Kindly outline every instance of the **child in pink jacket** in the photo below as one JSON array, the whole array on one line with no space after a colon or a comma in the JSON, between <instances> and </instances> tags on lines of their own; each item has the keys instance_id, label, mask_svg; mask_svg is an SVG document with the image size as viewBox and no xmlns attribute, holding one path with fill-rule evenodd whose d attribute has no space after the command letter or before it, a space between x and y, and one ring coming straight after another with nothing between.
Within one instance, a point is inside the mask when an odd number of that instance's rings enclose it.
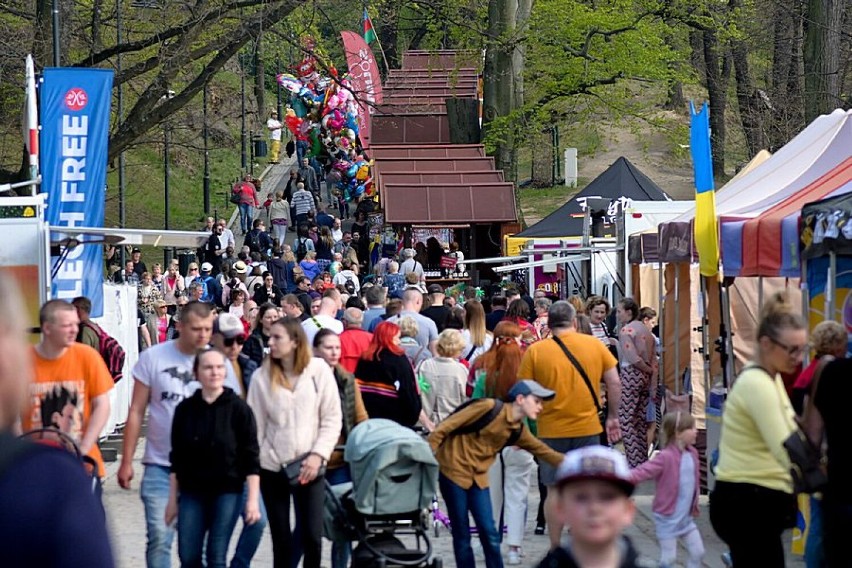
<instances>
[{"instance_id":1,"label":"child in pink jacket","mask_svg":"<svg viewBox=\"0 0 852 568\"><path fill-rule=\"evenodd\" d=\"M698 516L699 474L699 456L694 446L697 434L694 418L688 413L678 411L666 414L663 420L662 428L666 446L654 458L631 471L631 479L636 484L654 478L657 486L653 504L653 512L657 536L661 550L660 566L664 568L673 566L677 555L677 540L682 538L688 553L687 568L697 568L701 566L704 553L703 541L693 518Z\"/></svg>"}]
</instances>

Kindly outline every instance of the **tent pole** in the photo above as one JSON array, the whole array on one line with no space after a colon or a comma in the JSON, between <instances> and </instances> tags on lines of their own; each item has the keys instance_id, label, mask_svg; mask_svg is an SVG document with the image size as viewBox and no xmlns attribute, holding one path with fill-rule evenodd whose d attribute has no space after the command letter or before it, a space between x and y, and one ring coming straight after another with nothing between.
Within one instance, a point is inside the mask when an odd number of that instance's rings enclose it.
<instances>
[{"instance_id":1,"label":"tent pole","mask_svg":"<svg viewBox=\"0 0 852 568\"><path fill-rule=\"evenodd\" d=\"M762 312L764 301L764 299L763 276L758 276L758 313Z\"/></svg>"},{"instance_id":2,"label":"tent pole","mask_svg":"<svg viewBox=\"0 0 852 568\"><path fill-rule=\"evenodd\" d=\"M675 309L674 328L674 355L675 385L675 395L680 395L680 384L679 355L680 349L679 326L679 312L678 308L679 300L679 273L680 263L674 263L674 305Z\"/></svg>"},{"instance_id":3,"label":"tent pole","mask_svg":"<svg viewBox=\"0 0 852 568\"><path fill-rule=\"evenodd\" d=\"M706 277L700 275L701 302L702 308L701 332L702 334L702 353L704 376L705 395L710 392L710 355L712 352L709 339L710 335L709 324L709 306Z\"/></svg>"},{"instance_id":4,"label":"tent pole","mask_svg":"<svg viewBox=\"0 0 852 568\"><path fill-rule=\"evenodd\" d=\"M733 382L735 369L734 364L735 356L734 352L732 322L731 316L730 290L729 286L722 286L720 289L722 308L723 324L725 327L723 334L722 345L724 352L723 368L726 376L725 387L729 389Z\"/></svg>"},{"instance_id":5,"label":"tent pole","mask_svg":"<svg viewBox=\"0 0 852 568\"><path fill-rule=\"evenodd\" d=\"M658 285L659 289L658 294L658 303L659 307L658 320L658 332L660 339L660 359L659 366L661 370L661 384L665 385L665 369L664 362L666 357L665 336L665 324L666 296L664 286L664 264L661 260L658 264Z\"/></svg>"},{"instance_id":6,"label":"tent pole","mask_svg":"<svg viewBox=\"0 0 852 568\"><path fill-rule=\"evenodd\" d=\"M802 292L802 315L805 325L810 329L809 317L810 313L810 295L807 280L807 260L802 257L801 264L802 267L800 281L800 288ZM809 350L805 352L803 364L806 366L810 363L810 352Z\"/></svg>"},{"instance_id":7,"label":"tent pole","mask_svg":"<svg viewBox=\"0 0 852 568\"><path fill-rule=\"evenodd\" d=\"M836 252L832 251L829 254L829 272L828 276L830 284L830 295L828 287L826 290L829 310L828 315L828 319L837 321L836 312L836 277L837 273Z\"/></svg>"}]
</instances>

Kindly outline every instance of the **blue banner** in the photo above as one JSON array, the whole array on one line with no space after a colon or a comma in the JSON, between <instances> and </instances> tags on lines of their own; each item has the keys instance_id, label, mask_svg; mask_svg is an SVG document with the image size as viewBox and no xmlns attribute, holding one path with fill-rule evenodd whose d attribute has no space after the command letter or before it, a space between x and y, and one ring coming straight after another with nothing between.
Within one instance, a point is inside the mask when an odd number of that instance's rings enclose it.
<instances>
[{"instance_id":1,"label":"blue banner","mask_svg":"<svg viewBox=\"0 0 852 568\"><path fill-rule=\"evenodd\" d=\"M106 170L113 71L103 69L49 68L44 70L40 91L41 131L40 135L42 191L48 193L47 221L53 227L102 227L104 220ZM69 301L78 296L87 296L92 302L92 318L103 314L103 257L101 244L90 244L71 248L52 283L52 297Z\"/></svg>"}]
</instances>

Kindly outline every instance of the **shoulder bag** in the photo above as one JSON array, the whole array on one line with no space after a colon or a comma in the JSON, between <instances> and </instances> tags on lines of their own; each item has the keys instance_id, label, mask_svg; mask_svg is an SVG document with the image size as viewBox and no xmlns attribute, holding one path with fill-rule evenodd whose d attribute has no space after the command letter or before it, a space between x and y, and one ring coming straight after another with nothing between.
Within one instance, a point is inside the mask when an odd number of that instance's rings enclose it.
<instances>
[{"instance_id":1,"label":"shoulder bag","mask_svg":"<svg viewBox=\"0 0 852 568\"><path fill-rule=\"evenodd\" d=\"M591 382L587 374L574 355L569 351L567 347L558 336L553 335L553 339L573 365L581 376L590 393L597 411L598 419L603 429L601 436L600 434L601 445L609 446L606 428L606 424L607 410L601 406L600 402L594 390Z\"/></svg>"},{"instance_id":2,"label":"shoulder bag","mask_svg":"<svg viewBox=\"0 0 852 568\"><path fill-rule=\"evenodd\" d=\"M825 464L822 459L822 453L820 447L812 442L798 424L795 429L783 444L791 460L791 474L795 493L803 493L812 494L822 491L828 482ZM825 367L833 358L826 357L818 365L812 381L808 401L803 413L802 423L806 425L810 413L815 412L814 401L821 375Z\"/></svg>"}]
</instances>

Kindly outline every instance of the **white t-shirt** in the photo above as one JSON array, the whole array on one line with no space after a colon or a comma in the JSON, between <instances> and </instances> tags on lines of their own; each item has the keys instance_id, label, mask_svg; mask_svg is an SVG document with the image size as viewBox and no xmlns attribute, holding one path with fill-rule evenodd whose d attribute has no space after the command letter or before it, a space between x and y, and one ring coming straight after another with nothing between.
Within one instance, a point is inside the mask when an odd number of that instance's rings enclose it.
<instances>
[{"instance_id":1,"label":"white t-shirt","mask_svg":"<svg viewBox=\"0 0 852 568\"><path fill-rule=\"evenodd\" d=\"M315 316L310 316L302 322L302 326L305 332L309 346L313 348L313 341L315 336L320 329L325 328L329 329L338 335L343 332L343 322L326 315L319 314Z\"/></svg>"},{"instance_id":2,"label":"white t-shirt","mask_svg":"<svg viewBox=\"0 0 852 568\"><path fill-rule=\"evenodd\" d=\"M486 352L491 348L493 341L493 335L487 332L483 346L477 346L476 348L469 357L466 356L470 353L473 346L469 329L463 329L461 333L465 343L461 353L461 358L467 357L468 362L472 364L479 356Z\"/></svg>"},{"instance_id":3,"label":"white t-shirt","mask_svg":"<svg viewBox=\"0 0 852 568\"><path fill-rule=\"evenodd\" d=\"M418 275L419 279L422 281L424 278L424 270L422 264L414 259L412 258L406 260L400 265L399 269L399 273L404 276L411 272L413 272Z\"/></svg>"},{"instance_id":4,"label":"white t-shirt","mask_svg":"<svg viewBox=\"0 0 852 568\"><path fill-rule=\"evenodd\" d=\"M195 355L187 355L178 350L176 339L150 347L141 353L132 371L133 377L144 385L150 388L148 429L146 439L146 446L142 463L170 467L171 429L174 413L178 404L202 386L195 378L192 371ZM241 389L230 361L226 360L226 372L225 385L241 395Z\"/></svg>"},{"instance_id":5,"label":"white t-shirt","mask_svg":"<svg viewBox=\"0 0 852 568\"><path fill-rule=\"evenodd\" d=\"M354 293L358 294L360 290L360 285L359 280L356 274L351 270L340 270L334 277L332 282L336 285L343 285L345 286L347 279L351 279L353 283L355 288Z\"/></svg>"},{"instance_id":6,"label":"white t-shirt","mask_svg":"<svg viewBox=\"0 0 852 568\"><path fill-rule=\"evenodd\" d=\"M282 123L276 119L269 118L267 122L267 127L270 133L270 139L274 141L280 141L282 134Z\"/></svg>"}]
</instances>

